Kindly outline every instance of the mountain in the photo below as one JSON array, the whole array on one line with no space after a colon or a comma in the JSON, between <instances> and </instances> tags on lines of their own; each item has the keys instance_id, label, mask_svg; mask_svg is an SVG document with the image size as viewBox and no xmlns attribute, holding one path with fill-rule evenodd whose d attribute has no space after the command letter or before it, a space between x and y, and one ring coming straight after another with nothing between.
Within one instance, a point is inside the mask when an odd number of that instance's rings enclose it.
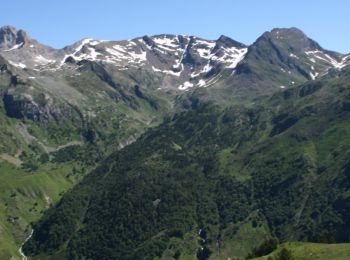
<instances>
[{"instance_id":1,"label":"mountain","mask_svg":"<svg viewBox=\"0 0 350 260\"><path fill-rule=\"evenodd\" d=\"M96 62L115 71L125 71L137 69L145 70L148 73L164 77L172 82L163 82L157 87L168 88L177 88L185 91L188 87L198 86L203 87L206 83L198 81L214 68L220 65L226 68L234 68L244 56L247 50L245 46L226 37L222 37L217 41L208 41L193 36L171 35L159 35L150 37L146 36L127 41L102 41L90 39L85 39L59 50L55 50L51 48L41 45L27 37L25 42L18 38L11 42L9 42L5 39L14 37L22 32L10 27L4 27L2 30L4 35L4 39L1 45L2 56L9 60L12 65L16 67L25 68L35 71L49 71L59 73L72 69L70 65L75 64L80 67L82 61L91 61ZM183 83L177 85L176 82Z\"/></svg>"},{"instance_id":2,"label":"mountain","mask_svg":"<svg viewBox=\"0 0 350 260\"><path fill-rule=\"evenodd\" d=\"M225 99L225 97L239 97L239 99L264 95L269 95L279 88L283 89L297 85L308 80L314 80L323 76L334 70L340 70L349 65L349 55L342 55L338 53L325 50L318 44L314 41L308 38L303 32L296 28L288 29L275 29L270 32L266 32L256 40L253 44L248 47L247 53L242 61L238 63L233 72L229 75L220 79L213 90L209 90L207 96L213 96L212 92L217 92L221 99Z\"/></svg>"},{"instance_id":3,"label":"mountain","mask_svg":"<svg viewBox=\"0 0 350 260\"><path fill-rule=\"evenodd\" d=\"M233 106L224 108L208 104L177 115L157 127L146 132L135 142L105 159L97 168L78 185L64 196L58 205L47 212L41 220L33 226L34 234L23 249L30 255L44 255L47 259L65 256L69 259L194 259L196 254L199 259L226 259L230 257L243 257L270 237L277 237L280 241L349 242L349 206L348 155L350 151L349 126L350 69L346 69L335 76L305 83L279 92L261 101L253 107Z\"/></svg>"},{"instance_id":4,"label":"mountain","mask_svg":"<svg viewBox=\"0 0 350 260\"><path fill-rule=\"evenodd\" d=\"M273 81L271 73L284 74L284 78L299 80L313 79L320 75L326 74L330 68L341 68L347 65L349 57L322 49L316 42L307 38L305 34L296 28L284 29L276 29L265 33L254 43L248 47L225 36L221 36L217 41L204 40L193 36L169 35L146 36L126 41L104 41L89 39L85 39L59 50L55 50L42 45L28 37L26 33L21 30L17 31L11 27L2 27L1 32L1 54L15 66L35 71L49 71L55 74L65 72L72 68L66 64L72 65L84 61L92 61L116 71L131 71L135 69L140 69L152 74L157 75L163 79L156 85L161 88L176 88L183 90L195 87L206 87L214 85L221 78L226 78L225 72L242 74L249 72ZM290 86L292 82L280 82ZM271 71L266 71L266 67L271 67ZM235 76L231 75L230 80Z\"/></svg>"},{"instance_id":5,"label":"mountain","mask_svg":"<svg viewBox=\"0 0 350 260\"><path fill-rule=\"evenodd\" d=\"M333 69L341 69L349 63L350 56L324 50L315 42L307 38L302 32L295 28L287 29L275 29L262 35L249 47L224 36L215 41L204 40L193 36L169 35L146 36L127 41L102 41L90 39L85 39L62 49L56 50L38 43L21 30L17 31L11 27L3 27L1 30L0 53L12 67L22 70L24 79L29 79L33 88L45 93L47 99L56 97L71 105L78 106L85 105L91 108L90 99L84 100L92 91L88 88L86 92L75 85L85 84L86 77L90 77L89 73L93 73L99 87L92 86L95 91L99 88L102 93L111 91L120 99L132 102L133 96L129 89L137 85L146 91L151 91L166 96L170 103L174 103L174 96L182 95L178 92L207 88L211 87L207 96L211 96L211 89L218 90L222 93L233 92L229 95L231 99L249 99L251 90L258 95L265 95L274 91L278 88L282 88L324 75ZM47 117L54 116L52 111L41 112ZM25 88L21 94L32 95ZM107 87L101 89L102 84Z\"/></svg>"},{"instance_id":6,"label":"mountain","mask_svg":"<svg viewBox=\"0 0 350 260\"><path fill-rule=\"evenodd\" d=\"M73 238L81 232L87 243L92 245L89 257L107 256L100 252L95 252L91 236L98 233L101 238L100 230L89 231L83 228L85 221L99 221L91 215L100 210L98 203L105 201L128 216L139 210L155 223L139 224L141 217L129 220L135 223L135 230L129 230L130 223L122 216L114 221L107 205L104 229L110 224L122 223L125 242L112 239L123 251L115 252L121 258L139 256L140 252L132 250L136 245L139 251L160 254L171 235L170 226L180 233L170 240L182 244L179 249L180 254L192 254L198 249L196 232L213 218L212 230L204 229L210 239L204 246L212 251L216 235L226 228L250 225L253 219L261 223L259 237L278 236L281 240L289 238L315 240L314 236L294 231L292 223L287 223L291 231L281 232L281 226L272 224L273 218L266 213L266 202L255 204L257 193L248 196L249 190L259 184L252 180L253 169L266 169L254 161L250 168L240 163L261 156L252 149L262 142L266 145L291 126L300 123L298 119L320 109L311 102L327 102L332 99L338 100L340 109L347 108L345 97L347 74L350 56L325 50L296 28L277 29L264 33L250 47L222 35L216 40L207 40L192 36L163 34L122 41L108 41L84 39L61 49L55 49L33 40L25 31L6 26L0 29L0 181L0 202L0 257L8 259L17 254L18 249L30 232L29 222L37 222L47 210L42 220L36 224L33 238L26 246L26 252L47 254L47 249L55 251L64 243L63 253L83 255L74 244L79 242ZM155 205L160 205L162 214L153 219L149 208L134 208L138 199L148 205L143 199L151 196ZM345 89L343 93L331 97L328 82L336 82ZM247 239L251 241L240 251L243 256L255 245L249 232ZM113 187L124 189L130 186L133 194L112 193ZM174 192L162 204L157 198L174 188ZM235 203L241 213L232 210L230 197L238 198ZM69 235L62 231L62 224L69 226ZM157 242L144 244L153 234ZM196 213L198 207L205 212L213 210L218 213ZM137 179L142 171L147 172L145 179ZM228 181L239 193L224 185ZM74 212L67 211L67 204L73 205ZM141 238L138 228L147 229ZM337 118L339 114L335 113L325 119ZM221 180L214 174L219 168ZM52 217L60 221L52 226ZM187 235L190 243L182 243ZM167 173L166 178L162 179L160 173ZM153 187L158 197L153 199ZM183 176L183 172L194 173L187 176ZM86 199L91 205L81 204ZM299 101L305 110L299 110ZM106 178L100 179L100 174L105 174ZM341 241L338 234L333 239ZM196 187L194 194L189 187ZM171 207L173 202L179 210ZM223 194L218 192L223 185ZM219 204L221 200L229 206ZM118 205L120 197L124 202Z\"/></svg>"},{"instance_id":7,"label":"mountain","mask_svg":"<svg viewBox=\"0 0 350 260\"><path fill-rule=\"evenodd\" d=\"M1 29L0 54L6 61L8 70L14 75L10 85L5 88L4 102L6 111L9 116L17 118L28 118L37 121L56 121L68 115L78 121L78 117L86 117L91 120L106 108L98 103L108 104L108 109L116 106L116 115L120 110L120 106L134 110L140 109L144 103L150 111L140 120L139 125L146 125L155 120L155 115L162 111L181 110L184 103L197 97L219 103L247 100L272 93L278 89L298 84L324 75L333 70L339 70L348 65L350 56L324 50L315 42L309 39L299 29L276 29L265 33L249 47L222 35L217 41L204 40L193 36L169 35L146 36L126 41L104 41L85 39L65 48L57 50L43 45L32 39L24 32L7 26Z\"/></svg>"}]
</instances>

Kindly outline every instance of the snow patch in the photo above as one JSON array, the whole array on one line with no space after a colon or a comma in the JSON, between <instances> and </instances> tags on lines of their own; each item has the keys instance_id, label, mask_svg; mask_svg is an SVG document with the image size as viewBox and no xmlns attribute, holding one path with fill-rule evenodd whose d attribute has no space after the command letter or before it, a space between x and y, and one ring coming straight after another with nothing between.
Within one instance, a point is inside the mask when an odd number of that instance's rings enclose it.
<instances>
[{"instance_id":1,"label":"snow patch","mask_svg":"<svg viewBox=\"0 0 350 260\"><path fill-rule=\"evenodd\" d=\"M299 59L299 57L292 53L291 52L289 56L293 58Z\"/></svg>"},{"instance_id":2,"label":"snow patch","mask_svg":"<svg viewBox=\"0 0 350 260\"><path fill-rule=\"evenodd\" d=\"M185 82L177 88L180 90L188 90L186 89L190 88L194 86L194 84L187 81Z\"/></svg>"},{"instance_id":3,"label":"snow patch","mask_svg":"<svg viewBox=\"0 0 350 260\"><path fill-rule=\"evenodd\" d=\"M43 65L46 64L50 63L54 63L55 61L56 60L51 60L46 58L41 55L37 55L39 56L36 56L34 60L37 62L38 62Z\"/></svg>"},{"instance_id":4,"label":"snow patch","mask_svg":"<svg viewBox=\"0 0 350 260\"><path fill-rule=\"evenodd\" d=\"M22 68L22 69L26 68L26 65L22 63L16 63L12 61L9 60L8 62L13 66L17 67L18 68Z\"/></svg>"},{"instance_id":5,"label":"snow patch","mask_svg":"<svg viewBox=\"0 0 350 260\"><path fill-rule=\"evenodd\" d=\"M177 43L176 44L176 39L174 38L168 38L165 36L163 37L156 37L152 39L156 44L160 45L164 45L168 47L174 48L178 48L179 47Z\"/></svg>"},{"instance_id":6,"label":"snow patch","mask_svg":"<svg viewBox=\"0 0 350 260\"><path fill-rule=\"evenodd\" d=\"M160 72L162 73L171 75L179 77L181 75L182 71L182 70L178 72L175 72L171 70L162 70L158 69L153 66L152 65L152 70L156 72Z\"/></svg>"},{"instance_id":7,"label":"snow patch","mask_svg":"<svg viewBox=\"0 0 350 260\"><path fill-rule=\"evenodd\" d=\"M195 45L206 45L209 49L213 49L215 47L216 43L216 42L211 41L207 41L201 40L196 39L194 46Z\"/></svg>"},{"instance_id":8,"label":"snow patch","mask_svg":"<svg viewBox=\"0 0 350 260\"><path fill-rule=\"evenodd\" d=\"M94 48L88 47L88 49L90 53L88 54L83 54L77 57L77 59L83 60L81 59L92 60L97 60L97 56L102 54L99 53L97 52L96 51Z\"/></svg>"},{"instance_id":9,"label":"snow patch","mask_svg":"<svg viewBox=\"0 0 350 260\"><path fill-rule=\"evenodd\" d=\"M173 68L179 68L181 64L181 71L178 73L180 73L179 75L181 74L184 69L184 64L183 66L182 62L187 52L187 49L189 45L189 43L187 43L187 44L183 50L183 52L180 58L181 59L176 60L176 62L174 66L173 64Z\"/></svg>"},{"instance_id":10,"label":"snow patch","mask_svg":"<svg viewBox=\"0 0 350 260\"><path fill-rule=\"evenodd\" d=\"M167 52L163 50L159 49L161 48L156 47L153 49L163 54L167 54Z\"/></svg>"},{"instance_id":11,"label":"snow patch","mask_svg":"<svg viewBox=\"0 0 350 260\"><path fill-rule=\"evenodd\" d=\"M200 57L204 58L208 58L210 54L210 50L206 49L198 48L197 51L198 52Z\"/></svg>"},{"instance_id":12,"label":"snow patch","mask_svg":"<svg viewBox=\"0 0 350 260\"><path fill-rule=\"evenodd\" d=\"M240 49L233 47L229 47L231 48L223 48L222 50L224 53L225 54L220 57L215 56L215 54L212 54L211 60L217 61L222 63L226 64L226 68L234 69L238 64L239 62L243 60L248 50L249 49L245 48Z\"/></svg>"},{"instance_id":13,"label":"snow patch","mask_svg":"<svg viewBox=\"0 0 350 260\"><path fill-rule=\"evenodd\" d=\"M346 60L347 57L343 57L340 62L335 59L328 54L321 51L322 50L315 49L317 50L308 51L304 52L309 56L311 56L313 57L308 59L314 63L315 63L315 58L319 60L321 60L328 63L332 66L337 69L341 69L347 65Z\"/></svg>"},{"instance_id":14,"label":"snow patch","mask_svg":"<svg viewBox=\"0 0 350 260\"><path fill-rule=\"evenodd\" d=\"M199 81L197 84L198 87L202 87L205 86L206 82L202 79L200 80Z\"/></svg>"},{"instance_id":15,"label":"snow patch","mask_svg":"<svg viewBox=\"0 0 350 260\"><path fill-rule=\"evenodd\" d=\"M115 45L113 46L112 47L112 48L120 52L128 53L127 52L129 51L122 46L120 45Z\"/></svg>"},{"instance_id":16,"label":"snow patch","mask_svg":"<svg viewBox=\"0 0 350 260\"><path fill-rule=\"evenodd\" d=\"M108 52L115 57L116 57L116 60L121 61L125 60L125 61L129 62L140 63L147 60L146 59L147 54L145 51L141 51L141 53L137 53L132 51L127 50L123 47L119 45L115 45L111 48L106 48L107 53Z\"/></svg>"},{"instance_id":17,"label":"snow patch","mask_svg":"<svg viewBox=\"0 0 350 260\"><path fill-rule=\"evenodd\" d=\"M199 76L201 73L201 72L198 73L194 72L190 74L191 79L192 78L195 78Z\"/></svg>"},{"instance_id":18,"label":"snow patch","mask_svg":"<svg viewBox=\"0 0 350 260\"><path fill-rule=\"evenodd\" d=\"M315 78L320 74L316 72L314 73L310 72L309 74L312 80L313 80L317 79Z\"/></svg>"},{"instance_id":19,"label":"snow patch","mask_svg":"<svg viewBox=\"0 0 350 260\"><path fill-rule=\"evenodd\" d=\"M130 40L129 42L128 40L128 45L126 46L136 46L138 45L134 42Z\"/></svg>"},{"instance_id":20,"label":"snow patch","mask_svg":"<svg viewBox=\"0 0 350 260\"><path fill-rule=\"evenodd\" d=\"M95 46L101 43L101 41L95 40L92 41L88 43L92 46Z\"/></svg>"},{"instance_id":21,"label":"snow patch","mask_svg":"<svg viewBox=\"0 0 350 260\"><path fill-rule=\"evenodd\" d=\"M214 42L209 41L199 40L196 39L195 43L192 45L197 47L196 51L198 52L200 57L204 58L208 58L212 57L210 55L213 48L215 47L216 43Z\"/></svg>"},{"instance_id":22,"label":"snow patch","mask_svg":"<svg viewBox=\"0 0 350 260\"><path fill-rule=\"evenodd\" d=\"M229 68L235 68L240 61L244 58L248 50L247 48L239 49L234 48L236 47L232 47L227 49L226 50L226 55L222 57L224 63L228 63L230 64L226 67Z\"/></svg>"},{"instance_id":23,"label":"snow patch","mask_svg":"<svg viewBox=\"0 0 350 260\"><path fill-rule=\"evenodd\" d=\"M173 52L179 50L178 48L174 49L168 47L163 45L157 45L157 48L164 49L162 50Z\"/></svg>"},{"instance_id":24,"label":"snow patch","mask_svg":"<svg viewBox=\"0 0 350 260\"><path fill-rule=\"evenodd\" d=\"M205 65L207 66L204 66L201 72L201 73L205 73L209 72L212 68L212 67L209 62Z\"/></svg>"},{"instance_id":25,"label":"snow patch","mask_svg":"<svg viewBox=\"0 0 350 260\"><path fill-rule=\"evenodd\" d=\"M143 61L146 61L147 53L144 51L140 52L142 53L129 52L129 55L136 60L139 60L138 64L139 63Z\"/></svg>"},{"instance_id":26,"label":"snow patch","mask_svg":"<svg viewBox=\"0 0 350 260\"><path fill-rule=\"evenodd\" d=\"M24 45L22 44L24 43L19 43L21 44L17 44L15 45L11 48L7 50L3 50L6 52L7 52L18 49L19 48Z\"/></svg>"},{"instance_id":27,"label":"snow patch","mask_svg":"<svg viewBox=\"0 0 350 260\"><path fill-rule=\"evenodd\" d=\"M81 41L80 45L79 45L75 48L74 52L70 54L66 54L62 60L61 59L60 66L64 66L63 65L68 57L71 56L75 59L80 60L78 59L88 58L83 54L84 55L79 55L82 57L77 56L78 52L81 51L84 46L84 45L93 43L94 44L99 41L96 41L90 38L86 38ZM89 48L90 52L92 48Z\"/></svg>"},{"instance_id":28,"label":"snow patch","mask_svg":"<svg viewBox=\"0 0 350 260\"><path fill-rule=\"evenodd\" d=\"M90 54L91 59L95 60L99 54L100 56L101 54L97 52L94 48L90 48L89 46L88 50L89 48Z\"/></svg>"},{"instance_id":29,"label":"snow patch","mask_svg":"<svg viewBox=\"0 0 350 260\"><path fill-rule=\"evenodd\" d=\"M124 59L126 55L126 52L117 50L116 51L114 47L115 47L114 45L112 50L112 48L106 48L106 51L115 57L119 58L120 59Z\"/></svg>"},{"instance_id":30,"label":"snow patch","mask_svg":"<svg viewBox=\"0 0 350 260\"><path fill-rule=\"evenodd\" d=\"M147 49L152 50L152 47L146 43L143 39L138 39L139 42L145 45Z\"/></svg>"}]
</instances>

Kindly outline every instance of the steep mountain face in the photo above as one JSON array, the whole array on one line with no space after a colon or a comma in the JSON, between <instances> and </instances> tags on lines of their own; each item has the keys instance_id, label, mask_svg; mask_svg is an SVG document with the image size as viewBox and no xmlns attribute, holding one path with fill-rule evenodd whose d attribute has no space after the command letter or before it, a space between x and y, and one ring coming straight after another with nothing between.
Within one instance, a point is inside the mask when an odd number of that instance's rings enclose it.
<instances>
[{"instance_id":1,"label":"steep mountain face","mask_svg":"<svg viewBox=\"0 0 350 260\"><path fill-rule=\"evenodd\" d=\"M289 87L326 74L334 69L338 70L344 68L349 62L350 56L324 50L315 42L309 39L299 29L275 29L262 35L255 43L248 47L224 36L215 41L210 41L191 36L171 35L146 36L126 41L105 41L86 39L59 50L44 46L32 40L25 32L9 27L1 28L0 53L11 66L16 77L9 88L4 99L9 116L20 118L24 117L40 121L63 118L63 111L72 106L83 115L90 110L92 115L96 115L97 111L101 111L101 107L97 106L95 100L99 100L103 103L110 103L116 101L132 109L142 106L134 90L136 85L149 96L147 100L152 109L156 106L165 110L182 107L182 103L177 101L180 95L182 99L193 98L209 99L220 104L226 99L237 101L247 100L271 93L279 88ZM155 95L163 100L162 104L155 105L159 100L151 100ZM149 120L142 122L149 124Z\"/></svg>"},{"instance_id":2,"label":"steep mountain face","mask_svg":"<svg viewBox=\"0 0 350 260\"><path fill-rule=\"evenodd\" d=\"M126 41L104 41L89 39L85 39L70 46L57 50L41 45L27 36L25 32L16 30L10 27L2 27L1 32L2 38L0 47L1 53L10 63L17 67L24 68L38 72L49 72L53 74L61 74L72 68L73 63L79 67L79 62L88 60L109 68L115 72L122 72L126 74L133 70L142 70L163 79L155 85L162 89L173 89L186 90L190 88L214 86L226 78L225 84L230 83L230 87L235 86L242 78L234 75L250 73L261 79L277 84L283 84L288 86L297 82L315 78L325 74L332 68L343 68L348 64L349 56L342 55L337 53L326 51L296 28L286 29L275 29L262 35L255 43L248 47L227 37L222 36L216 41L204 40L193 36L171 35L146 36ZM267 89L268 83L260 85Z\"/></svg>"},{"instance_id":3,"label":"steep mountain face","mask_svg":"<svg viewBox=\"0 0 350 260\"><path fill-rule=\"evenodd\" d=\"M110 257L138 257L145 252L161 254L168 238L179 247L179 253L192 255L197 250L197 229L204 227L209 239L204 246L214 252L212 241L216 241L216 235L225 236L237 228L259 223L259 237L263 240L270 235L285 236L308 239L315 238L300 227L300 235L293 227L294 223L287 223L291 231L284 234L279 224L269 215L264 200L257 207L265 212L256 211L253 195L247 195L254 185L262 186L252 181L257 162L252 164L252 169L243 166L239 161L260 157L252 149L256 142L269 142L295 124L299 124L299 118L320 108L311 106L296 115L287 104L297 104L299 98L310 95L322 88L318 81L337 80L343 85L350 60L350 56L324 50L297 29L277 29L264 33L250 47L224 36L214 41L191 36L163 34L122 41L108 41L85 39L62 49L55 49L39 43L22 30L8 26L0 28L0 176L0 202L0 234L0 257L5 259L15 255L26 234L25 230L30 221L36 221L49 206L58 202L63 193L80 181L108 155L132 143L149 128L165 123L143 136L135 146L114 154L110 158L122 156L118 163L108 158L82 185L83 192L74 190L72 196L92 203L90 208L84 203L76 207L77 212L66 211L66 202L61 202L64 212L59 213L63 221L57 224L61 228L62 223L69 226L70 233L52 231L52 217L57 213L54 209L34 228L38 230L28 248L31 253L43 252L49 248L55 251L64 242L73 241L63 251L73 257L83 255L76 247L84 248L74 237L81 231L88 244L92 244L88 257L96 257L91 236L97 232L85 229L85 223L96 223L93 212L97 212L102 198L118 210L112 212L106 211L105 223L120 224L122 235L115 231L123 240L113 240L123 252L111 253ZM135 212L147 215L154 223L140 225L141 217L134 221L140 229L147 229L140 238L138 229L131 230L124 214L131 216ZM156 213L145 206L140 212L129 205L129 199L135 205L152 194L152 189L156 190L152 205L161 212ZM118 180L106 178L113 185L107 189L103 180L95 188L99 174L114 175ZM113 187L131 187L133 194L112 193ZM149 175L146 179L137 178L143 170ZM173 188L174 192L165 199L159 198ZM337 104L346 110L347 104L345 99ZM119 219L113 219L117 211L124 212ZM251 249L250 245L243 250L240 254L244 255ZM144 243L150 236L157 242ZM196 193L182 188L196 187ZM68 194L64 200L74 204ZM178 205L179 212L172 208L171 204ZM98 194L96 200L89 197L94 193ZM198 186L194 186L194 178L198 178ZM234 204L228 197L238 198ZM43 236L49 242L41 244ZM246 239L253 241L251 232ZM165 146L169 137L173 142ZM304 84L299 94L294 93ZM284 209L287 215L295 213ZM322 218L317 225L325 224ZM236 206L240 213L231 208ZM163 180L163 173L169 173ZM118 205L120 197L124 202ZM335 239L342 239L338 233ZM165 231L170 226L175 229ZM188 238L189 243L181 243ZM282 108L287 111L279 113ZM218 168L220 177L216 176Z\"/></svg>"},{"instance_id":4,"label":"steep mountain face","mask_svg":"<svg viewBox=\"0 0 350 260\"><path fill-rule=\"evenodd\" d=\"M22 30L17 31L14 27L9 26L5 26L0 28L0 48L5 49L15 49L20 47L25 44L28 44L30 41L26 33Z\"/></svg>"},{"instance_id":5,"label":"steep mountain face","mask_svg":"<svg viewBox=\"0 0 350 260\"><path fill-rule=\"evenodd\" d=\"M209 73L218 66L229 69L234 67L243 59L247 49L244 45L224 37L221 38L217 41L209 41L191 36L160 35L151 37L146 36L127 41L113 42L115 41L101 41L90 39L85 39L72 45L60 50L54 50L41 45L29 39L22 43L18 37L12 44L5 40L2 48L2 55L8 59L10 63L17 67L30 69L36 71L48 71L60 73L73 66L65 66L75 64L79 67L79 62L87 60L97 62L103 66L111 68L115 71L144 70L148 73L157 75L165 78L161 84L157 84L159 88L176 88L181 90L185 90L191 87L204 87L207 83L203 81L203 77L208 78L210 84L211 77ZM11 38L16 31L12 32L4 38Z\"/></svg>"},{"instance_id":6,"label":"steep mountain face","mask_svg":"<svg viewBox=\"0 0 350 260\"><path fill-rule=\"evenodd\" d=\"M319 46L316 42L310 39L302 32L294 27L290 29L275 29L270 32L266 32L260 37L249 47L246 57L236 68L236 75L225 81L225 84L241 84L241 88L252 88L256 91L263 91L274 90L277 88L284 88L299 84L307 80L313 80L326 74L333 69L340 69L348 65L350 56L328 51Z\"/></svg>"},{"instance_id":7,"label":"steep mountain face","mask_svg":"<svg viewBox=\"0 0 350 260\"><path fill-rule=\"evenodd\" d=\"M46 214L39 223L35 224L33 237L25 246L25 252L32 255L44 255L48 258L66 255L68 259L90 258L95 259L187 259L212 259L244 256L272 235L282 240L309 240L319 242L347 242L350 234L349 225L349 206L348 155L350 151L349 125L350 71L345 70L337 75L281 91L263 100L253 108L235 106L224 109L209 105L203 105L194 110L177 115L158 127L147 132L136 142L108 158L80 184L64 196L60 203Z\"/></svg>"},{"instance_id":8,"label":"steep mountain face","mask_svg":"<svg viewBox=\"0 0 350 260\"><path fill-rule=\"evenodd\" d=\"M41 44L35 40L31 39L27 33L22 30L18 30L10 26L0 27L0 51L1 55L7 59L13 66L24 69L28 67L33 68L50 63L55 59L61 56L63 52Z\"/></svg>"},{"instance_id":9,"label":"steep mountain face","mask_svg":"<svg viewBox=\"0 0 350 260\"><path fill-rule=\"evenodd\" d=\"M146 36L132 40L116 42L85 39L70 46L57 50L42 45L31 39L22 31L18 31L10 27L3 27L0 54L7 64L7 70L11 72L13 76L10 83L4 85L3 101L6 114L10 117L20 119L27 119L43 123L48 122L59 123L67 119L74 122L72 127L79 128L85 128L86 124L95 125L107 115L114 114L115 118L111 124L120 124L120 117L126 117L125 123L121 132L128 131L135 135L141 132L145 127L159 123L162 117L183 107L175 101L183 91L192 88L210 86L222 71L231 70L243 59L247 49L244 45L224 37L215 42L188 36L161 35L150 37ZM116 143L125 141L129 134L115 139Z\"/></svg>"}]
</instances>

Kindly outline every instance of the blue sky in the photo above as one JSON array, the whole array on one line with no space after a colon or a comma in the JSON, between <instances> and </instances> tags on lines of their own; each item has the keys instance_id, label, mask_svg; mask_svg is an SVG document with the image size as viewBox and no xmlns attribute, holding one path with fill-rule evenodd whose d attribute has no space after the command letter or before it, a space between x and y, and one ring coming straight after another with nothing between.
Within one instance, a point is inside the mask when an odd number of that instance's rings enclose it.
<instances>
[{"instance_id":1,"label":"blue sky","mask_svg":"<svg viewBox=\"0 0 350 260\"><path fill-rule=\"evenodd\" d=\"M345 53L350 53L350 1L346 0L239 0L175 0L171 1L163 0L34 0L14 0L1 2L0 26L9 25L24 29L34 38L45 44L58 48L71 44L83 38L88 37L99 39L115 40L128 39L139 36L165 33L194 35L208 39L216 39L223 34L243 43L250 44L264 32L276 27L297 27L304 31L309 37L317 41L325 48Z\"/></svg>"}]
</instances>

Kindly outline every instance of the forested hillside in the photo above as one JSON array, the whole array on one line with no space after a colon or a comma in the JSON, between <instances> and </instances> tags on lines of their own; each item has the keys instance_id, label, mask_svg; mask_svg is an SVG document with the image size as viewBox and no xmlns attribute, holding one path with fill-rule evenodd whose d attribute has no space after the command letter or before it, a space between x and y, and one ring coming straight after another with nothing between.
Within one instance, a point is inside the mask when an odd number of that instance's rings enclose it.
<instances>
[{"instance_id":1,"label":"forested hillside","mask_svg":"<svg viewBox=\"0 0 350 260\"><path fill-rule=\"evenodd\" d=\"M280 91L271 96L244 105L224 107L204 102L200 102L190 110L177 114L144 134L134 143L111 155L77 186L67 193L57 205L46 212L41 220L33 225L34 235L24 247L25 252L37 259L55 257L66 257L70 259L195 259L216 259L222 257L244 257L273 237L280 241L349 242L349 197L350 112L350 70L343 70L314 81Z\"/></svg>"}]
</instances>

